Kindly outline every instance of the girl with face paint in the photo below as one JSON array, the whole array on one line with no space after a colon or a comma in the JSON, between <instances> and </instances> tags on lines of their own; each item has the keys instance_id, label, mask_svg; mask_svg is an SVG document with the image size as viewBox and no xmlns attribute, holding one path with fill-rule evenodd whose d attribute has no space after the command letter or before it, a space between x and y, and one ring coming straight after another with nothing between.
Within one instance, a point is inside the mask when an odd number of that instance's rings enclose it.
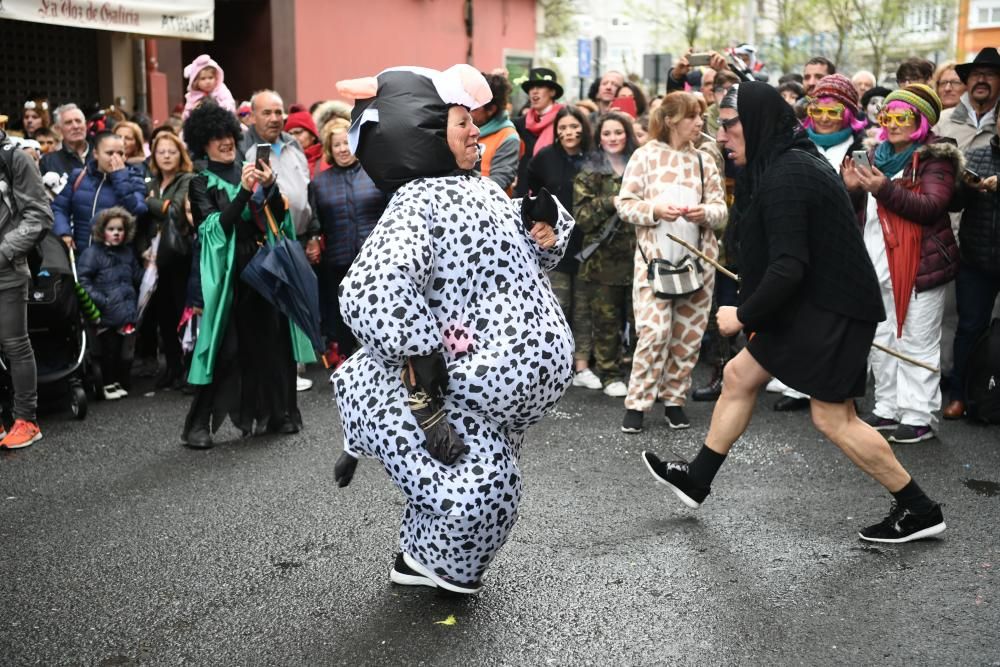
<instances>
[{"instance_id":1,"label":"girl with face paint","mask_svg":"<svg viewBox=\"0 0 1000 667\"><path fill-rule=\"evenodd\" d=\"M78 280L101 312L97 336L100 352L101 395L106 400L117 400L127 396L136 322L138 318L137 305L138 296L137 287L141 278L141 269L132 248L127 244L135 234L135 217L124 208L115 206L103 211L95 218L92 231L93 241L81 254L77 263Z\"/></svg>"},{"instance_id":2,"label":"girl with face paint","mask_svg":"<svg viewBox=\"0 0 1000 667\"><path fill-rule=\"evenodd\" d=\"M573 210L573 182L580 170L591 147L591 130L586 116L577 107L565 107L559 110L554 123L556 136L553 144L544 148L528 162L525 181L527 193L537 195L544 187L568 210ZM553 289L557 296L567 321L572 325L578 317L574 293L579 262L574 258L582 247L582 231L575 226L568 247L563 258L550 274ZM573 385L601 389L600 382L594 378L576 378ZM578 370L586 369L586 364L577 363Z\"/></svg>"}]
</instances>

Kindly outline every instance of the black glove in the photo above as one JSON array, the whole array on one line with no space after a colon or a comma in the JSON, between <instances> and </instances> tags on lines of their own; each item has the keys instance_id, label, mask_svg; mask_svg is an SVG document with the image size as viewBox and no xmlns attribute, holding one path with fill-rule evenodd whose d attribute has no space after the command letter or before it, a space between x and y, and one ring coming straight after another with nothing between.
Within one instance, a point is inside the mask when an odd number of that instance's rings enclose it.
<instances>
[{"instance_id":1,"label":"black glove","mask_svg":"<svg viewBox=\"0 0 1000 667\"><path fill-rule=\"evenodd\" d=\"M543 222L553 226L558 219L558 207L555 198L551 195L547 189L543 187L538 193L537 197L526 197L522 199L522 206L521 210L522 218L526 227L530 230L536 222Z\"/></svg>"},{"instance_id":2,"label":"black glove","mask_svg":"<svg viewBox=\"0 0 1000 667\"><path fill-rule=\"evenodd\" d=\"M335 480L340 488L348 486L352 480L359 460L345 451L341 455L335 465L334 472Z\"/></svg>"},{"instance_id":3,"label":"black glove","mask_svg":"<svg viewBox=\"0 0 1000 667\"><path fill-rule=\"evenodd\" d=\"M434 352L428 355L409 357L409 365L413 372L410 384L423 391L433 398L440 398L446 393L448 382L448 372L446 363L443 356L440 352Z\"/></svg>"},{"instance_id":4,"label":"black glove","mask_svg":"<svg viewBox=\"0 0 1000 667\"><path fill-rule=\"evenodd\" d=\"M425 436L424 446L430 456L445 465L452 465L460 458L470 451L448 421L444 408L442 397L447 386L447 370L440 352L424 357L410 357L410 363L402 370L402 380L408 395L407 404L418 423ZM416 370L418 358L427 367L424 372L429 374L430 379L424 380L437 388L441 391L436 395L431 394L418 378Z\"/></svg>"}]
</instances>

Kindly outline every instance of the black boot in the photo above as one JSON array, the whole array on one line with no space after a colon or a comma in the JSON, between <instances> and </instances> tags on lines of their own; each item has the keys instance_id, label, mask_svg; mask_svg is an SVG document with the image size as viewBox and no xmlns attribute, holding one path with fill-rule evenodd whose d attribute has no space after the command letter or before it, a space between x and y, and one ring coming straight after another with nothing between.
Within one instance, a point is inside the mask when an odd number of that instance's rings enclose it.
<instances>
[{"instance_id":1,"label":"black boot","mask_svg":"<svg viewBox=\"0 0 1000 667\"><path fill-rule=\"evenodd\" d=\"M718 399L721 393L723 378L724 361L720 361L714 366L712 378L709 383L703 387L693 390L692 397L692 401L714 401Z\"/></svg>"},{"instance_id":2,"label":"black boot","mask_svg":"<svg viewBox=\"0 0 1000 667\"><path fill-rule=\"evenodd\" d=\"M182 443L189 448L198 449L208 449L214 446L211 424L214 393L214 387L210 385L198 386L187 415L182 435Z\"/></svg>"}]
</instances>

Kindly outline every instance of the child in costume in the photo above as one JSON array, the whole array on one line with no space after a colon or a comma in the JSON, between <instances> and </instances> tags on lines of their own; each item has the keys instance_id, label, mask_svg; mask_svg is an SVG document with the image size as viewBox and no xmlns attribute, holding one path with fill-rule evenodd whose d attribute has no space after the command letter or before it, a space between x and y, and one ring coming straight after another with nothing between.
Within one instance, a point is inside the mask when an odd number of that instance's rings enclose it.
<instances>
[{"instance_id":1,"label":"child in costume","mask_svg":"<svg viewBox=\"0 0 1000 667\"><path fill-rule=\"evenodd\" d=\"M339 92L357 97L350 137L351 147L378 187L394 195L341 285L341 312L363 347L332 375L345 436L345 452L334 470L341 487L350 482L358 456L377 458L406 499L397 556L389 578L397 584L430 586L464 594L479 592L483 575L515 525L522 486L518 460L526 429L541 420L569 386L572 375L573 338L545 274L561 259L574 223L570 215L546 192L534 200L511 200L497 184L475 172L479 132L468 113L490 101L489 87L478 70L459 64L444 72L418 68L387 69L375 79L340 82ZM441 455L429 433L444 422L465 447ZM429 417L422 409L428 397L444 407Z\"/></svg>"},{"instance_id":2,"label":"child in costume","mask_svg":"<svg viewBox=\"0 0 1000 667\"><path fill-rule=\"evenodd\" d=\"M116 206L106 209L97 215L92 228L93 242L81 253L77 265L79 282L101 312L98 331L101 354L102 396L107 400L116 400L128 395L122 384L127 384L130 367L132 336L138 316L138 297L137 286L141 278L142 270L129 243L135 235L136 219L126 208Z\"/></svg>"},{"instance_id":3,"label":"child in costume","mask_svg":"<svg viewBox=\"0 0 1000 667\"><path fill-rule=\"evenodd\" d=\"M221 107L236 114L236 103L230 91L224 82L224 72L220 65L207 54L201 54L184 69L184 75L189 81L188 90L185 95L185 104L182 119L186 120L190 113L202 103L205 98L211 98Z\"/></svg>"}]
</instances>

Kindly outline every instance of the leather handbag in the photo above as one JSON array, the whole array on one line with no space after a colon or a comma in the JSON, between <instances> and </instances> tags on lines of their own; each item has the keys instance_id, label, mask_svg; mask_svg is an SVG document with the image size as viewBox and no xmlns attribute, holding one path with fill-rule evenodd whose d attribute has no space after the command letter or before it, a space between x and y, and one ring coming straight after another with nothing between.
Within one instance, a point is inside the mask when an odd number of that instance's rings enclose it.
<instances>
[{"instance_id":1,"label":"leather handbag","mask_svg":"<svg viewBox=\"0 0 1000 667\"><path fill-rule=\"evenodd\" d=\"M647 265L647 277L654 295L659 298L672 299L687 296L697 291L703 287L703 279L700 263L689 255L685 255L682 259L675 263L665 259L647 259L640 246L640 253Z\"/></svg>"},{"instance_id":2,"label":"leather handbag","mask_svg":"<svg viewBox=\"0 0 1000 667\"><path fill-rule=\"evenodd\" d=\"M189 263L192 257L193 247L192 234L186 220L178 220L169 207L169 200L166 207L168 212L167 219L161 226L159 233L160 239L156 260L157 266L162 267L182 263Z\"/></svg>"}]
</instances>

